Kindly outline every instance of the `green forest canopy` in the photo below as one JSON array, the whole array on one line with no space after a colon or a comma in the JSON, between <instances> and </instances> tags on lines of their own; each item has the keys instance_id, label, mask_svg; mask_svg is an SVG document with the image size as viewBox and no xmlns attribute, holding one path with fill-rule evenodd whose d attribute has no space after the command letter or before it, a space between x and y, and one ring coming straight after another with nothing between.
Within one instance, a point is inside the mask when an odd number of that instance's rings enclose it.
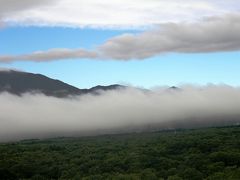
<instances>
[{"instance_id":1,"label":"green forest canopy","mask_svg":"<svg viewBox=\"0 0 240 180\"><path fill-rule=\"evenodd\" d=\"M96 180L101 179L148 179L152 180L157 179L178 180L183 179L196 180L200 179L217 180L225 179L240 180L240 126L232 126L234 127L211 128L188 130L167 131L144 133L137 133L117 135L106 135L94 137L68 138L61 138L42 140L28 140L12 143L0 144L0 179L92 179Z\"/></svg>"}]
</instances>

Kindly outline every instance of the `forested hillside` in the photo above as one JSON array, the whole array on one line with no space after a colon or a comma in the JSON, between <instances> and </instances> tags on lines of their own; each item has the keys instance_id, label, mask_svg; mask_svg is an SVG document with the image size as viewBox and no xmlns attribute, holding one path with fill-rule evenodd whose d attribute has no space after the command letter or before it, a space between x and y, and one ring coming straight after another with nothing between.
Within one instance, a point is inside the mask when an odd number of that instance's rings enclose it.
<instances>
[{"instance_id":1,"label":"forested hillside","mask_svg":"<svg viewBox=\"0 0 240 180\"><path fill-rule=\"evenodd\" d=\"M236 180L240 179L240 126L233 127L211 128L192 130L187 130L167 131L147 133L138 133L119 135L107 135L95 137L69 138L62 138L42 140L28 140L14 143L0 144L0 179L92 179L96 180L101 179L151 179L149 180L159 179L178 180L183 179L196 180L200 179L217 180L225 179Z\"/></svg>"}]
</instances>

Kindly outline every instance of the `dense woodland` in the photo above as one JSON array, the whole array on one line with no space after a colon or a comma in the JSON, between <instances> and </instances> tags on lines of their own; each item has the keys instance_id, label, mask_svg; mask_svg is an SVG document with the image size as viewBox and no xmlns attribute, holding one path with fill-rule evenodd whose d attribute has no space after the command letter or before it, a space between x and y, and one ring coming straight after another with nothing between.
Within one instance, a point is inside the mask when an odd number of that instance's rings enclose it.
<instances>
[{"instance_id":1,"label":"dense woodland","mask_svg":"<svg viewBox=\"0 0 240 180\"><path fill-rule=\"evenodd\" d=\"M38 180L45 179L90 179L94 180L107 179L117 179L121 180L140 179L153 180L157 179L176 180L184 179L195 180L201 179L214 180L240 180L240 126L233 127L211 128L192 130L165 131L146 133L138 133L119 135L106 135L95 137L67 138L62 138L42 140L27 140L19 142L0 144L0 179L34 179Z\"/></svg>"}]
</instances>

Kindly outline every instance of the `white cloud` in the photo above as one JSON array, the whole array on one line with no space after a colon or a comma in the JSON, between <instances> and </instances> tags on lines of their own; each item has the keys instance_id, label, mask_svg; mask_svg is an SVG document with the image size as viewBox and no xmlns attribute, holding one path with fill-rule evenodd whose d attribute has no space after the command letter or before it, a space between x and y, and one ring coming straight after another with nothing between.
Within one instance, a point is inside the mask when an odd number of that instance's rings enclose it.
<instances>
[{"instance_id":1,"label":"white cloud","mask_svg":"<svg viewBox=\"0 0 240 180\"><path fill-rule=\"evenodd\" d=\"M33 1L27 0L19 1L15 0L5 1L0 1L0 6L3 14L7 14L3 19L5 22L10 23L27 25L48 26L59 26L82 27L86 27L86 26L107 28L112 27L121 27L126 28L153 25L166 22L193 21L204 16L220 15L221 14L238 11L240 7L239 0L230 0L226 1L222 0L170 0L167 1L163 0L110 0L90 0L86 1L76 0L65 0ZM54 2L51 4L48 2ZM45 6L41 6L45 3Z\"/></svg>"},{"instance_id":2,"label":"white cloud","mask_svg":"<svg viewBox=\"0 0 240 180\"><path fill-rule=\"evenodd\" d=\"M2 21L6 21L4 20L11 16L18 16L19 13L24 12L30 9L39 8L46 6L48 6L55 2L57 0L40 0L42 1L36 0L20 0L22 1L16 0L0 0L0 20Z\"/></svg>"},{"instance_id":3,"label":"white cloud","mask_svg":"<svg viewBox=\"0 0 240 180\"><path fill-rule=\"evenodd\" d=\"M236 51L240 51L240 38L239 34L240 30L240 14L230 14L222 16L206 18L198 22L186 23L167 23L159 25L155 30L147 30L146 32L135 34L125 34L109 39L104 43L98 46L96 50L72 49L51 49L47 51L39 51L27 54L19 55L4 55L0 56L0 62L9 62L21 60L30 61L47 61L72 58L77 59L85 58L92 59L102 59L106 60L108 59L119 60L144 59L166 53L206 53L213 52Z\"/></svg>"},{"instance_id":4,"label":"white cloud","mask_svg":"<svg viewBox=\"0 0 240 180\"><path fill-rule=\"evenodd\" d=\"M240 113L240 89L227 86L216 86L212 85L204 87L180 87L183 89L177 91L164 89L160 88L152 92L147 92L130 88L130 89L107 91L97 96L93 95L87 95L64 99L44 96L40 94L36 95L26 94L21 97L8 94L0 94L0 107L1 111L0 116L0 141L27 138L65 136L80 135L86 133L97 133L116 132L120 129L124 131L134 130L148 127L159 128L200 127L205 126L231 124L239 121Z\"/></svg>"}]
</instances>

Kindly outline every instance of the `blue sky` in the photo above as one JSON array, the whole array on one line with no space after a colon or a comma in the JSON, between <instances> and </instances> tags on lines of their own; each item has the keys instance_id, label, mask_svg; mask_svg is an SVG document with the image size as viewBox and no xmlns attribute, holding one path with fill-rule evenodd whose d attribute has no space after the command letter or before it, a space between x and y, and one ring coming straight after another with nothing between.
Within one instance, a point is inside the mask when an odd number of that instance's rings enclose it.
<instances>
[{"instance_id":1,"label":"blue sky","mask_svg":"<svg viewBox=\"0 0 240 180\"><path fill-rule=\"evenodd\" d=\"M132 57L122 57L128 60L119 60L117 54L105 53L111 58L90 58L86 57L76 58L68 58L56 59L49 61L42 60L38 62L31 58L27 62L19 56L19 60L14 57L13 61L5 63L0 61L0 67L13 68L35 73L40 73L53 78L58 79L81 88L88 88L97 85L106 85L119 83L126 84L148 88L158 86L177 86L181 84L197 84L202 85L210 83L218 84L222 83L240 87L240 75L239 71L240 63L240 53L237 47L227 47L226 50L216 46L222 43L215 39L209 42L217 42L213 47L218 47L211 52L197 47L199 40L193 39L192 41L196 41L183 52L178 52L174 49L168 49L162 53L158 49L159 53L152 54L143 58L132 50L126 52L126 56L132 53ZM131 39L135 38L134 34L143 34L136 37L136 42L147 42L140 39L149 34L147 29L139 26L150 25L146 22L156 21L157 19L146 19L142 25L140 20L126 19L121 19L117 17L122 24L119 23L116 27L112 28L114 19L103 18L102 24L98 24L97 17L89 19L90 24L84 24L85 22L78 22L73 25L71 19L64 17L66 22L60 22L56 19L55 25L52 25L52 19L43 19L48 16L47 12L42 13L38 21L25 21L25 10L19 17L15 17L3 23L9 24L0 29L0 55L8 55L15 56L29 54L38 51L48 51L49 49L60 48L76 49L80 48L89 51L93 51L103 44L104 50L109 50L109 43L117 37L121 40L121 35L128 33ZM214 11L218 15L223 12L223 7L216 4L215 10L209 11L196 9L196 12L202 11L209 15ZM177 23L181 22L181 18L173 20L170 13L165 18L159 20L159 23L172 22ZM199 7L193 3L192 8L189 8L189 15L194 14L192 9ZM205 24L199 27L207 34ZM152 40L146 48L151 49ZM192 53L191 47L195 47L194 51L200 52ZM232 44L227 36L227 44ZM148 9L142 13L146 16ZM174 6L167 4L167 6L174 8ZM135 17L133 13L128 15L131 16ZM110 49L110 50L115 51L120 49ZM165 35L169 38L173 35ZM156 44L162 44L161 40ZM206 3L209 1L198 1ZM121 51L126 49L124 46ZM154 16L151 13L149 17ZM185 15L182 20L186 19ZM231 6L231 10L235 7ZM186 41L190 40L186 37ZM43 11L37 9L36 11ZM141 53L143 51L136 51ZM146 29L147 33L144 33Z\"/></svg>"}]
</instances>

